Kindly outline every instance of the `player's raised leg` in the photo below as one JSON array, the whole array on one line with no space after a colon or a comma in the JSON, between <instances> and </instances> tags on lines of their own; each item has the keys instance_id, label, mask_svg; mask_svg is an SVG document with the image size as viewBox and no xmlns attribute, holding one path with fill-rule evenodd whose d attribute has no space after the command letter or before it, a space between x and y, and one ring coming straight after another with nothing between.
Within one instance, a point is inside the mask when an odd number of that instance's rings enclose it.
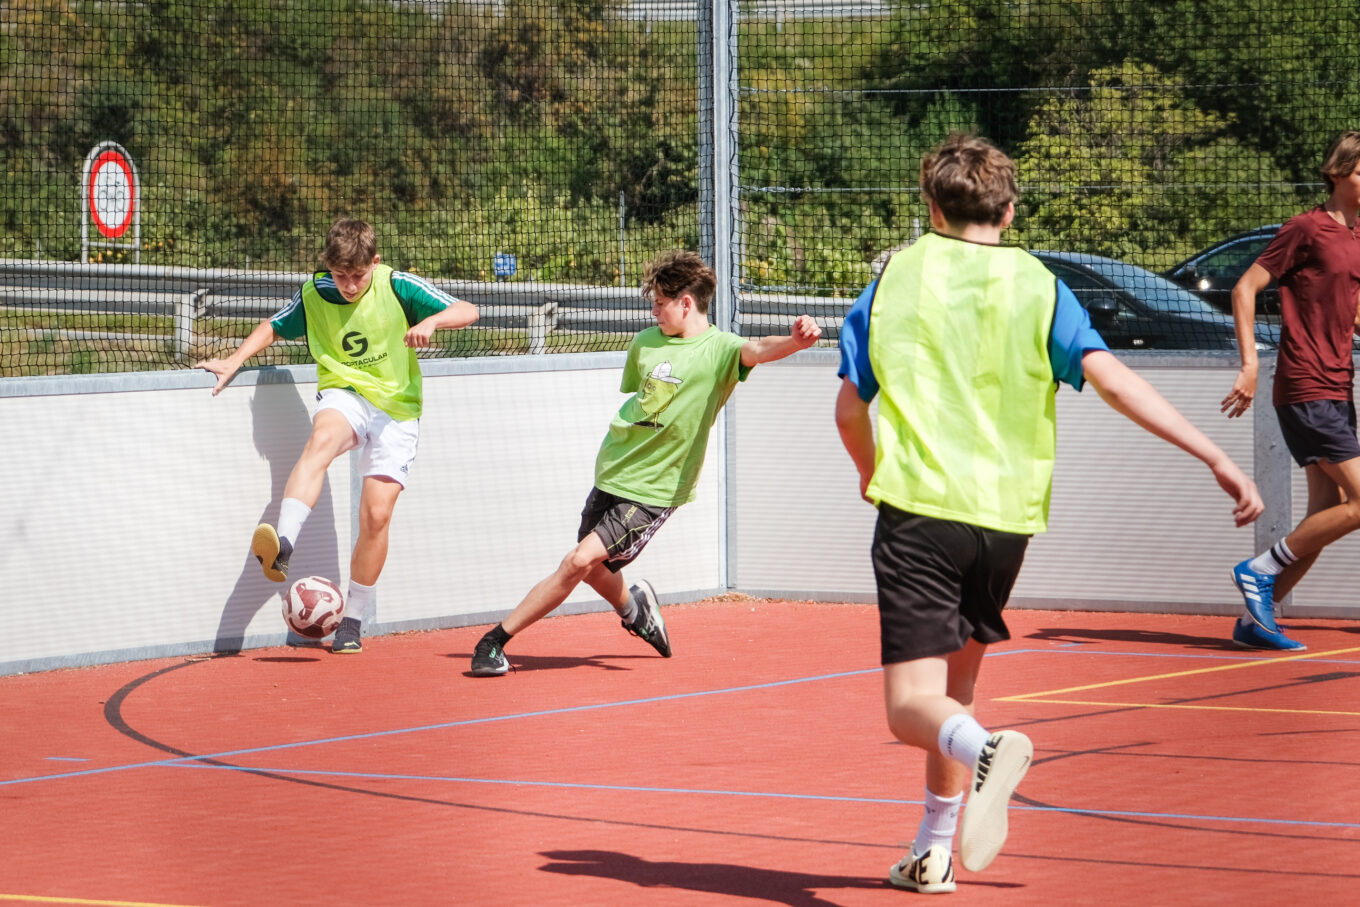
<instances>
[{"instance_id":1,"label":"player's raised leg","mask_svg":"<svg viewBox=\"0 0 1360 907\"><path fill-rule=\"evenodd\" d=\"M316 412L308 441L293 468L286 483L277 528L268 524L260 524L253 533L251 550L260 563L265 576L273 582L285 582L291 557L298 534L319 497L327 470L334 459L357 445L358 439L350 423L342 413L334 409L321 408Z\"/></svg>"}]
</instances>

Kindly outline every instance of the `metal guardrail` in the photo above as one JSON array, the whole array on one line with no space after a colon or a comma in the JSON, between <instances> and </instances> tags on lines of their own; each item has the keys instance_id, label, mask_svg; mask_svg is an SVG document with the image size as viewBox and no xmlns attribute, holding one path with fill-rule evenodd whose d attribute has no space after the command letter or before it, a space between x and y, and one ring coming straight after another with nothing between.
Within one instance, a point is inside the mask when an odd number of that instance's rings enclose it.
<instances>
[{"instance_id":1,"label":"metal guardrail","mask_svg":"<svg viewBox=\"0 0 1360 907\"><path fill-rule=\"evenodd\" d=\"M894 7L889 0L747 0L737 5L736 18L747 20L773 20L778 22L804 18L830 18L837 19L888 16ZM630 0L617 11L621 18L640 21L695 21L698 14L698 0Z\"/></svg>"},{"instance_id":2,"label":"metal guardrail","mask_svg":"<svg viewBox=\"0 0 1360 907\"><path fill-rule=\"evenodd\" d=\"M892 0L742 0L737 6L737 16L741 18L780 21L803 18L854 18L888 16L893 10ZM624 19L638 21L696 21L699 8L698 0L626 0L613 13ZM478 8L494 15L506 15L504 0L392 0L396 5L427 9L433 13L455 5Z\"/></svg>"},{"instance_id":3,"label":"metal guardrail","mask_svg":"<svg viewBox=\"0 0 1360 907\"><path fill-rule=\"evenodd\" d=\"M311 272L278 272L0 259L0 313L33 313L149 316L172 317L173 325L170 335L66 329L24 329L28 332L71 339L103 339L165 344L182 363L192 349L198 323L209 318L268 318L286 305ZM527 332L529 354L545 354L548 335L556 331L611 333L632 333L654 324L649 307L635 288L538 282L433 280L436 286L479 307L478 327L518 329ZM843 316L852 300L777 294L751 294L740 297L739 331L752 336L784 332L797 314L812 314L822 326L825 340L835 340Z\"/></svg>"}]
</instances>

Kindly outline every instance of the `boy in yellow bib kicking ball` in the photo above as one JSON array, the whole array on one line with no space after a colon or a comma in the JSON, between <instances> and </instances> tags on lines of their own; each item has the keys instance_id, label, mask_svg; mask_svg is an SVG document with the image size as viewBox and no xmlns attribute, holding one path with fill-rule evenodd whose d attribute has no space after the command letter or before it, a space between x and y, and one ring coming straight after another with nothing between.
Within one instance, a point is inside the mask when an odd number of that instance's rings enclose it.
<instances>
[{"instance_id":1,"label":"boy in yellow bib kicking ball","mask_svg":"<svg viewBox=\"0 0 1360 907\"><path fill-rule=\"evenodd\" d=\"M352 553L344 619L334 635L331 651L342 654L360 653L362 620L373 612L376 584L387 555L389 521L416 454L422 405L421 375L415 349L429 346L434 331L458 329L476 322L479 313L471 303L453 298L422 278L381 264L373 228L362 220L340 219L329 230L321 257L322 269L304 284L282 310L259 324L229 358L203 361L196 365L219 376L212 395L218 394L246 361L279 339L305 338L317 366L319 394L311 434L285 485L277 527L262 523L253 533L252 548L268 580L286 582L290 558L300 530L319 497L327 469L337 456L361 448L363 477L358 537Z\"/></svg>"}]
</instances>

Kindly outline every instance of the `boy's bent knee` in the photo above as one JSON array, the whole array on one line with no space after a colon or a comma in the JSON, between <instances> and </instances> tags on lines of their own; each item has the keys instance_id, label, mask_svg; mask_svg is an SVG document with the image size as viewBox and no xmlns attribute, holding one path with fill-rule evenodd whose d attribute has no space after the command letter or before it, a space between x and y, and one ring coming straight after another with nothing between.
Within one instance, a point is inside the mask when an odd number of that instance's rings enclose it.
<instances>
[{"instance_id":1,"label":"boy's bent knee","mask_svg":"<svg viewBox=\"0 0 1360 907\"><path fill-rule=\"evenodd\" d=\"M607 559L608 553L600 542L592 533L579 543L565 556L559 569L578 578L582 578Z\"/></svg>"}]
</instances>

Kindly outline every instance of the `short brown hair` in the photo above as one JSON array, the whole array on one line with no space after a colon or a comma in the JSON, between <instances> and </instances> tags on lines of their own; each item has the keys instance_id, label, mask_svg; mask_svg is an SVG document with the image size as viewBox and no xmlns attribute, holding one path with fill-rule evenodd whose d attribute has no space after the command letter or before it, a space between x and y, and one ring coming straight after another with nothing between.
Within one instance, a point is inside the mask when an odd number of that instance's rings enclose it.
<instances>
[{"instance_id":1,"label":"short brown hair","mask_svg":"<svg viewBox=\"0 0 1360 907\"><path fill-rule=\"evenodd\" d=\"M642 287L643 295L652 300L657 294L673 299L688 293L693 297L698 311L706 314L716 286L716 274L694 251L675 250L663 254L654 259L646 266Z\"/></svg>"},{"instance_id":2,"label":"short brown hair","mask_svg":"<svg viewBox=\"0 0 1360 907\"><path fill-rule=\"evenodd\" d=\"M1360 131L1346 131L1336 138L1327 150L1321 170L1322 175L1327 185L1329 192L1335 189L1334 178L1348 176L1355 171L1356 166L1360 161Z\"/></svg>"},{"instance_id":3,"label":"short brown hair","mask_svg":"<svg viewBox=\"0 0 1360 907\"><path fill-rule=\"evenodd\" d=\"M919 181L921 191L927 201L933 201L951 224L978 223L997 225L1002 223L1008 207L1018 196L1015 167L1010 158L987 140L977 136L955 134L933 151L924 156L921 163Z\"/></svg>"},{"instance_id":4,"label":"short brown hair","mask_svg":"<svg viewBox=\"0 0 1360 907\"><path fill-rule=\"evenodd\" d=\"M377 254L377 243L374 229L366 221L341 217L335 221L328 232L320 260L323 267L329 270L367 267Z\"/></svg>"}]
</instances>

